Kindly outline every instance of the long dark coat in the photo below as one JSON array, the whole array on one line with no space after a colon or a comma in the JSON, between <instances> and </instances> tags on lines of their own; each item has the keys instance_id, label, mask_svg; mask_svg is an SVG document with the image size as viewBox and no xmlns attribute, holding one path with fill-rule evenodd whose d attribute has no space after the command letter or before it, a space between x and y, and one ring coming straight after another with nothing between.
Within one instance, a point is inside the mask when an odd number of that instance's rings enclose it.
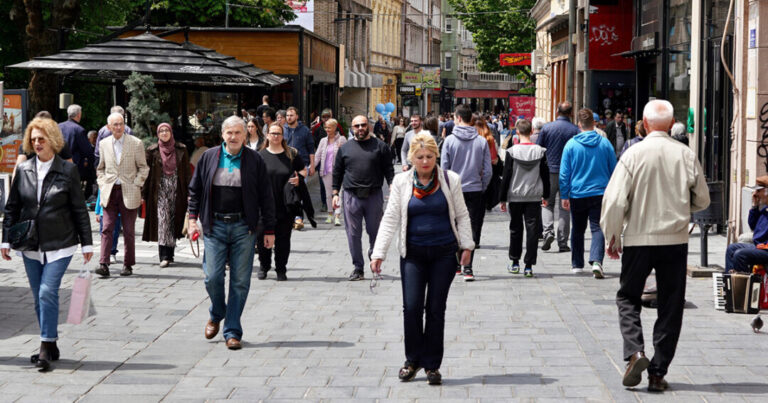
<instances>
[{"instance_id":1,"label":"long dark coat","mask_svg":"<svg viewBox=\"0 0 768 403\"><path fill-rule=\"evenodd\" d=\"M144 241L157 242L158 238L158 213L157 215L159 186L163 175L162 162L159 149L156 143L146 149L146 161L150 168L149 175L142 190L142 194L146 204L146 215L142 240ZM191 178L191 172L188 152L184 144L176 141L175 146L178 176L175 203L174 226L174 235L176 239L182 238L182 231L188 204L188 188Z\"/></svg>"}]
</instances>

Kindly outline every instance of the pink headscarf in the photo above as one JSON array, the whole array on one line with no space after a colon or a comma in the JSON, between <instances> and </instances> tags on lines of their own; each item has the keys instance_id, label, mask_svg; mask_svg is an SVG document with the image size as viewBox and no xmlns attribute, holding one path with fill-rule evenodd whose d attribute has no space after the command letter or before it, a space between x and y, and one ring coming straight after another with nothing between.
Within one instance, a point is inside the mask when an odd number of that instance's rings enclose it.
<instances>
[{"instance_id":1,"label":"pink headscarf","mask_svg":"<svg viewBox=\"0 0 768 403\"><path fill-rule=\"evenodd\" d=\"M176 171L177 163L175 153L175 142L171 125L167 123L162 123L157 127L158 135L158 142L163 168L163 173L166 175L173 175ZM159 141L159 132L162 127L166 127L172 132L168 142Z\"/></svg>"}]
</instances>

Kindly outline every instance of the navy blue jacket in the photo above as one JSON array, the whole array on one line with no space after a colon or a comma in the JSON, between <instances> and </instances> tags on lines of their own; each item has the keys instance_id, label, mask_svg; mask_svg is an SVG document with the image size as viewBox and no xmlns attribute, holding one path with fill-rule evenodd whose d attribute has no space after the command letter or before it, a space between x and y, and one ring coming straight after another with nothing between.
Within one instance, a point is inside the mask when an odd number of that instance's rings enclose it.
<instances>
[{"instance_id":1,"label":"navy blue jacket","mask_svg":"<svg viewBox=\"0 0 768 403\"><path fill-rule=\"evenodd\" d=\"M315 153L314 142L311 132L307 126L305 126L300 121L295 129L290 127L286 123L284 126L284 138L288 146L295 148L298 152L305 164L309 165L311 161L310 160L309 155Z\"/></svg>"},{"instance_id":2,"label":"navy blue jacket","mask_svg":"<svg viewBox=\"0 0 768 403\"><path fill-rule=\"evenodd\" d=\"M266 234L273 234L276 221L275 210L275 204L270 181L263 158L255 151L243 146L241 166L241 181L245 221L250 231L257 231L257 226L261 223ZM222 147L218 146L205 151L199 161L189 185L189 217L197 219L201 223L204 234L211 234L213 222L212 197L212 185L214 176L218 166Z\"/></svg>"},{"instance_id":3,"label":"navy blue jacket","mask_svg":"<svg viewBox=\"0 0 768 403\"><path fill-rule=\"evenodd\" d=\"M537 144L546 148L546 157L549 167L550 173L559 173L563 149L568 141L580 132L579 128L575 125L571 123L569 118L560 115L555 121L544 125L537 139Z\"/></svg>"},{"instance_id":4,"label":"navy blue jacket","mask_svg":"<svg viewBox=\"0 0 768 403\"><path fill-rule=\"evenodd\" d=\"M70 150L73 162L77 165L79 173L82 177L85 172L85 161L91 167L95 169L94 160L93 148L87 138L85 129L76 122L70 119L58 125L62 133L62 135Z\"/></svg>"}]
</instances>

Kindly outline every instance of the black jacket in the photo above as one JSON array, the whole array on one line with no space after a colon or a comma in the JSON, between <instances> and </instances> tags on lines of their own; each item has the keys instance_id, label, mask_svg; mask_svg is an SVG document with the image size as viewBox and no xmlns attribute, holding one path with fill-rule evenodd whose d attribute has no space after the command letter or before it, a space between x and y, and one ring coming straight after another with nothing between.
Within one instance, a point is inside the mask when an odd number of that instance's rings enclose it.
<instances>
[{"instance_id":1,"label":"black jacket","mask_svg":"<svg viewBox=\"0 0 768 403\"><path fill-rule=\"evenodd\" d=\"M55 156L49 171L44 180L39 205L37 198L37 184L36 157L28 160L19 165L12 183L5 209L2 240L4 244L8 242L7 233L14 224L31 219L35 219L38 233L39 247L43 252L61 249L79 244L83 246L92 245L90 221L81 187L77 166L72 163L62 160L59 156Z\"/></svg>"},{"instance_id":2,"label":"black jacket","mask_svg":"<svg viewBox=\"0 0 768 403\"><path fill-rule=\"evenodd\" d=\"M256 232L261 219L265 233L273 234L276 220L274 199L269 176L266 173L266 168L262 157L255 151L243 146L240 172L245 220L250 231ZM214 175L218 167L222 146L217 146L204 152L198 163L189 186L189 218L196 218L201 222L203 234L210 234L212 229L213 217L211 194Z\"/></svg>"}]
</instances>

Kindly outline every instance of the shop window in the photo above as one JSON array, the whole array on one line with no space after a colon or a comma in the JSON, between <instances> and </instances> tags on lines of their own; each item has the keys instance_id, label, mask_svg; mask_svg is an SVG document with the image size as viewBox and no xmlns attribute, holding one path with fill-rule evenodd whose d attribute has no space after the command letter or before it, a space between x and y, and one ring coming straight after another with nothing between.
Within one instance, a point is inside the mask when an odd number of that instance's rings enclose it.
<instances>
[{"instance_id":1,"label":"shop window","mask_svg":"<svg viewBox=\"0 0 768 403\"><path fill-rule=\"evenodd\" d=\"M223 92L193 91L187 91L187 102L188 120L187 133L189 137L196 137L203 136L207 146L211 147L221 143L221 124L228 117L233 115L237 110L237 95L233 93Z\"/></svg>"}]
</instances>

